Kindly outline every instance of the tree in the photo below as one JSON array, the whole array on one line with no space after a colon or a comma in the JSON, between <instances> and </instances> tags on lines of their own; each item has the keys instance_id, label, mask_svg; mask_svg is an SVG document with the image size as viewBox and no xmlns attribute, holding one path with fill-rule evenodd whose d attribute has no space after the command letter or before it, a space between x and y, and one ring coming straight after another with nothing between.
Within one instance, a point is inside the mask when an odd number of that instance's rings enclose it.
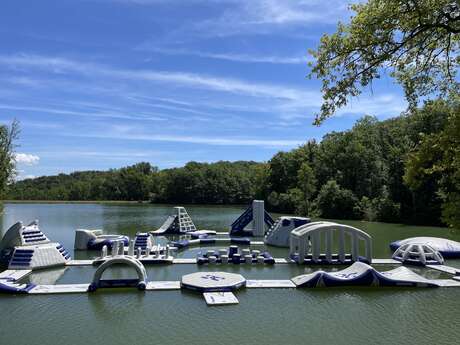
<instances>
[{"instance_id":1,"label":"tree","mask_svg":"<svg viewBox=\"0 0 460 345\"><path fill-rule=\"evenodd\" d=\"M460 64L460 2L452 0L369 0L365 3L354 4L349 7L356 13L349 24L339 23L336 33L322 36L318 50L310 52L316 60L312 65L310 77L314 76L322 81L323 104L316 118L317 125L333 114L337 109L346 105L351 97L358 96L366 86L370 85L373 80L380 78L383 72L388 70L404 88L405 94L411 108L415 108L418 98L425 96L443 96L458 92L459 83L456 79L456 73Z\"/></svg>"},{"instance_id":2,"label":"tree","mask_svg":"<svg viewBox=\"0 0 460 345\"><path fill-rule=\"evenodd\" d=\"M15 149L16 145L15 142L19 135L19 123L15 120L9 127L4 125L0 125L0 200L4 198L6 188L8 183L13 181L15 173Z\"/></svg>"},{"instance_id":3,"label":"tree","mask_svg":"<svg viewBox=\"0 0 460 345\"><path fill-rule=\"evenodd\" d=\"M320 216L325 218L340 219L355 219L359 218L359 210L358 201L351 190L343 189L333 179L324 184L318 194L316 201L316 205Z\"/></svg>"},{"instance_id":4,"label":"tree","mask_svg":"<svg viewBox=\"0 0 460 345\"><path fill-rule=\"evenodd\" d=\"M297 176L299 189L301 193L300 204L297 208L298 212L304 215L309 215L310 211L310 205L313 195L316 191L316 180L313 169L307 163L303 163L298 171Z\"/></svg>"},{"instance_id":5,"label":"tree","mask_svg":"<svg viewBox=\"0 0 460 345\"><path fill-rule=\"evenodd\" d=\"M409 157L406 166L406 172L403 178L407 184L417 195L423 197L427 188L431 188L434 192L435 196L439 201L439 207L442 211L442 219L446 224L460 229L460 116L460 97L453 100L449 109L447 122L441 133L435 133L423 136L418 146Z\"/></svg>"}]
</instances>

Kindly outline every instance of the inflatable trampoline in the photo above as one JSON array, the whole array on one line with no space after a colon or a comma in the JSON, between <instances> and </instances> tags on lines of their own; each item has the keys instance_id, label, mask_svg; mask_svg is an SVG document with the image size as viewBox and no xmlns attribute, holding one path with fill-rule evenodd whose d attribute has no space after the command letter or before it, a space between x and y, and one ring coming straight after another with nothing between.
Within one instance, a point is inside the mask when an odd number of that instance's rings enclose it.
<instances>
[{"instance_id":1,"label":"inflatable trampoline","mask_svg":"<svg viewBox=\"0 0 460 345\"><path fill-rule=\"evenodd\" d=\"M396 251L400 247L407 244L420 244L429 246L440 253L445 258L460 258L460 242L455 241L443 238L429 237L414 237L396 241L390 243L390 247L392 251Z\"/></svg>"}]
</instances>

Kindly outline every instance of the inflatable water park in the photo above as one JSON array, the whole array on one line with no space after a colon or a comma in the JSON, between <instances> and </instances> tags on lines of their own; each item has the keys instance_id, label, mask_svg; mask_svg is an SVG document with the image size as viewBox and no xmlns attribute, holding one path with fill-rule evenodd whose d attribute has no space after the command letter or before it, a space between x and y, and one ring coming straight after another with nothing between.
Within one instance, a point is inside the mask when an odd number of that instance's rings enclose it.
<instances>
[{"instance_id":1,"label":"inflatable water park","mask_svg":"<svg viewBox=\"0 0 460 345\"><path fill-rule=\"evenodd\" d=\"M460 287L460 269L447 265L446 260L460 258L460 243L449 239L430 237L413 237L392 242L388 244L393 254L388 258L374 258L372 254L373 238L364 231L355 227L330 221L313 221L309 218L294 216L282 216L275 220L265 209L263 200L254 200L241 215L229 225L228 231L198 229L185 207L174 207L172 212L160 227L147 232L137 232L133 239L125 235L106 234L102 229L75 229L74 253L86 251L92 259L72 259L69 251L59 243L52 240L41 230L37 219L26 225L19 221L12 225L5 233L0 242L1 262L6 268L0 275L0 293L23 295L82 293L99 293L116 288L133 288L144 293L165 290L190 290L202 295L208 305L238 304L237 292L242 289L280 288L284 289L345 287L356 286L374 288L397 287L427 288L450 287ZM91 266L95 268L91 281L74 284L58 284L50 285L29 283L26 278L35 271L69 268L77 266ZM264 268L285 265L294 265L308 267L304 274L285 279L249 279L227 267ZM196 265L196 272L183 275L179 281L150 280L146 269L146 265ZM115 266L124 266L134 269L137 278L103 279L103 272ZM422 267L442 272L444 279L430 279L416 272ZM284 248L285 257L274 257L270 252L270 248ZM185 257L179 254L192 250L193 256Z\"/></svg>"}]
</instances>

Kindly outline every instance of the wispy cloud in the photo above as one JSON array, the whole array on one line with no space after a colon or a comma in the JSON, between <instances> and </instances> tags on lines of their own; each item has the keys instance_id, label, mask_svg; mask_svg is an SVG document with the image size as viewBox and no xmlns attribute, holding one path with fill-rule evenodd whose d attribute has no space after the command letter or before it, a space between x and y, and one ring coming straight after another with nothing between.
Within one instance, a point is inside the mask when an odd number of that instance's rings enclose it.
<instances>
[{"instance_id":1,"label":"wispy cloud","mask_svg":"<svg viewBox=\"0 0 460 345\"><path fill-rule=\"evenodd\" d=\"M131 120L164 121L165 117L148 115L142 116L138 116L125 114L109 113L100 112L89 109L86 111L79 111L64 109L59 109L59 107L44 107L28 106L20 105L0 104L0 109L15 110L27 111L29 112L50 114L63 115L67 115L84 117L88 117L95 118L93 117L108 118L114 118Z\"/></svg>"},{"instance_id":2,"label":"wispy cloud","mask_svg":"<svg viewBox=\"0 0 460 345\"><path fill-rule=\"evenodd\" d=\"M290 64L294 65L301 64L305 64L312 59L309 56L300 54L296 56L286 56L264 55L233 53L217 53L194 50L173 49L163 48L157 48L155 44L145 43L138 48L141 50L151 51L162 54L173 55L195 56L205 58L223 60L236 62L249 63L258 63L281 64Z\"/></svg>"},{"instance_id":3,"label":"wispy cloud","mask_svg":"<svg viewBox=\"0 0 460 345\"><path fill-rule=\"evenodd\" d=\"M102 75L107 78L117 78L129 80L146 81L203 89L239 94L249 96L293 100L306 97L319 99L320 95L318 92L313 92L282 85L254 82L233 78L219 77L202 74L185 72L167 71L118 69L105 65L83 62L68 59L33 55L20 55L6 56L0 56L0 63L12 67L31 67L36 68L57 74L74 72L79 73L88 77L100 76Z\"/></svg>"},{"instance_id":4,"label":"wispy cloud","mask_svg":"<svg viewBox=\"0 0 460 345\"><path fill-rule=\"evenodd\" d=\"M206 36L227 36L256 33L257 34L266 34L276 32L280 30L293 28L301 26L305 27L316 24L335 24L338 19L345 19L348 12L348 6L347 1L339 0L328 0L327 2L319 0L256 0L246 1L242 0L233 2L233 6L227 7L219 17L202 21L194 26L195 30Z\"/></svg>"},{"instance_id":5,"label":"wispy cloud","mask_svg":"<svg viewBox=\"0 0 460 345\"><path fill-rule=\"evenodd\" d=\"M178 135L145 134L142 134L137 131L112 131L106 130L103 132L85 133L81 134L75 133L67 134L71 136L103 139L111 139L126 140L141 141L164 142L178 143L199 144L222 146L249 146L275 148L286 148L298 146L303 143L306 139L272 139L250 138L233 137L229 138L219 137L213 137Z\"/></svg>"},{"instance_id":6,"label":"wispy cloud","mask_svg":"<svg viewBox=\"0 0 460 345\"><path fill-rule=\"evenodd\" d=\"M40 157L36 155L32 154L24 153L16 153L15 155L15 159L18 164L31 165L35 165L39 163Z\"/></svg>"}]
</instances>

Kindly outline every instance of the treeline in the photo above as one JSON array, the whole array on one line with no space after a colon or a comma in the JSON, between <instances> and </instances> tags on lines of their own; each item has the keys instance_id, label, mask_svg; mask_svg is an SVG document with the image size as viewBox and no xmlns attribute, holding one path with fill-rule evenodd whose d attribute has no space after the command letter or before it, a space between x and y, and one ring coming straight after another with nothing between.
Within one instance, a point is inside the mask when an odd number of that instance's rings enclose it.
<instances>
[{"instance_id":1,"label":"treeline","mask_svg":"<svg viewBox=\"0 0 460 345\"><path fill-rule=\"evenodd\" d=\"M90 171L24 180L11 185L9 198L23 200L147 200L157 203L175 203L244 204L255 198L266 199L268 208L273 211L342 219L360 219L418 224L441 224L458 225L460 202L460 107L457 101L428 101L423 108L382 122L370 116L359 119L351 130L327 134L320 142L311 141L289 152L279 152L266 163L246 162L189 163L180 168L159 170L148 163L141 163L128 167L104 172Z\"/></svg>"},{"instance_id":2,"label":"treeline","mask_svg":"<svg viewBox=\"0 0 460 345\"><path fill-rule=\"evenodd\" d=\"M53 176L46 176L19 181L10 186L9 198L15 200L61 200L65 201L80 200L92 200L147 201L166 203L197 203L220 204L237 204L249 202L255 196L255 182L256 171L261 164L253 162L219 162L210 164L191 162L180 168L169 169L160 171L149 163L142 162L132 166L106 171L85 171Z\"/></svg>"}]
</instances>

